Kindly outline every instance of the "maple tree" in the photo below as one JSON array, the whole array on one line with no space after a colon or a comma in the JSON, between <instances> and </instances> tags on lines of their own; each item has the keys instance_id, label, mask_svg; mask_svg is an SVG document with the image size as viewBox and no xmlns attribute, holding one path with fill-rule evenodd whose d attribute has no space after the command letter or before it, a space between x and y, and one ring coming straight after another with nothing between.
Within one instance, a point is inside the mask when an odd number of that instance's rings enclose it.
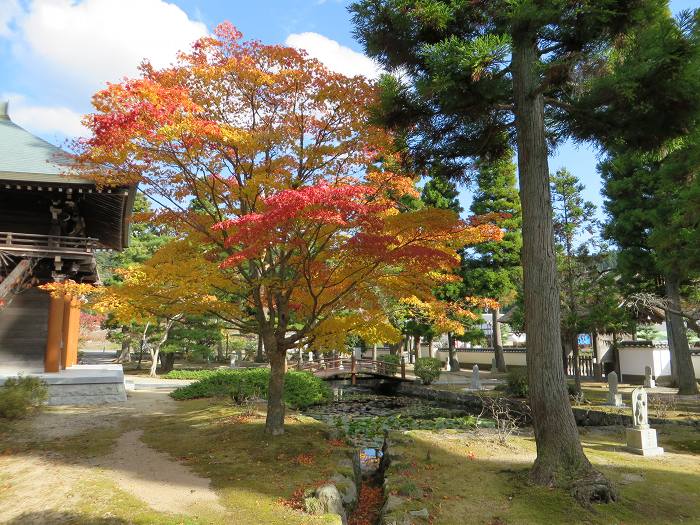
<instances>
[{"instance_id":1,"label":"maple tree","mask_svg":"<svg viewBox=\"0 0 700 525\"><path fill-rule=\"evenodd\" d=\"M486 217L462 221L450 210L423 209L399 214L400 198L417 194L413 178L400 173L400 160L387 151L392 138L371 124L367 106L376 99L376 89L361 77L349 78L332 72L295 49L244 41L232 25L223 23L211 37L202 38L172 66L158 71L145 62L140 78L110 85L92 98L96 112L84 118L92 136L77 143L79 172L101 184L137 184L157 205L149 218L179 238L160 250L152 260L124 271L122 285L102 298L100 305L126 321L140 315L168 321L185 312L214 314L242 333L260 334L271 366L266 432L273 434L283 433L284 409L283 396L286 350L303 346L332 349L353 332L380 342L398 336L384 309L387 298L413 297L428 302L433 287L449 278L451 269L459 262L457 248L501 236L501 231Z\"/></svg>"}]
</instances>

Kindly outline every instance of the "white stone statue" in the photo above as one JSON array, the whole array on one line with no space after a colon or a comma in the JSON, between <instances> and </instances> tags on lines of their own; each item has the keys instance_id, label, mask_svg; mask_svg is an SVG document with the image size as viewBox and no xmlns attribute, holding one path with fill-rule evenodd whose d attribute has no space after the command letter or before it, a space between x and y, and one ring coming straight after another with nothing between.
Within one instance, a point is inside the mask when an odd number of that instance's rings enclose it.
<instances>
[{"instance_id":1,"label":"white stone statue","mask_svg":"<svg viewBox=\"0 0 700 525\"><path fill-rule=\"evenodd\" d=\"M647 394L644 387L638 387L633 391L632 396L633 428L626 428L627 450L633 453L645 456L655 456L664 454L663 448L659 447L657 441L656 430L649 427L648 416L648 407Z\"/></svg>"},{"instance_id":2,"label":"white stone statue","mask_svg":"<svg viewBox=\"0 0 700 525\"><path fill-rule=\"evenodd\" d=\"M647 394L644 387L637 387L632 394L632 402L633 420L635 428L645 429L649 429L648 416L648 403Z\"/></svg>"},{"instance_id":3,"label":"white stone statue","mask_svg":"<svg viewBox=\"0 0 700 525\"><path fill-rule=\"evenodd\" d=\"M473 390L480 390L481 388L479 373L479 369L478 365L475 364L472 369L471 388Z\"/></svg>"}]
</instances>

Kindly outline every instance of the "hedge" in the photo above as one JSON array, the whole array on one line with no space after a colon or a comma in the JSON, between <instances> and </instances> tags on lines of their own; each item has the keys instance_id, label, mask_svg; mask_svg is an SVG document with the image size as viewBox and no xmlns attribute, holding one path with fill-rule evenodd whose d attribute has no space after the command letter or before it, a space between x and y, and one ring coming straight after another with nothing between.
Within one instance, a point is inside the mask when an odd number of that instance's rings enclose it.
<instances>
[{"instance_id":1,"label":"hedge","mask_svg":"<svg viewBox=\"0 0 700 525\"><path fill-rule=\"evenodd\" d=\"M215 370L199 371L202 378L194 383L177 389L170 394L174 399L179 400L212 397L231 397L237 400L255 397L267 398L270 373L270 368L253 368L240 370ZM315 404L322 403L331 399L331 390L323 380L307 372L289 371L285 377L284 399L287 405L293 408L302 408Z\"/></svg>"}]
</instances>

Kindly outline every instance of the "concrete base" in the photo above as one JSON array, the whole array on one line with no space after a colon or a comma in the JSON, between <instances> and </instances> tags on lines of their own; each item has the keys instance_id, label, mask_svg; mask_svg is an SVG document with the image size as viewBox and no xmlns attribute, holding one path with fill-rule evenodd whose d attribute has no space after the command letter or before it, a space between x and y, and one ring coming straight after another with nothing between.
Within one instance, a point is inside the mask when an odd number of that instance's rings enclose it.
<instances>
[{"instance_id":1,"label":"concrete base","mask_svg":"<svg viewBox=\"0 0 700 525\"><path fill-rule=\"evenodd\" d=\"M126 391L122 366L118 364L101 364L99 365L75 365L56 373L41 373L27 374L41 378L48 385L49 397L48 404L53 406L60 405L88 405L117 403L126 401ZM0 375L0 385L8 377L15 374Z\"/></svg>"},{"instance_id":2,"label":"concrete base","mask_svg":"<svg viewBox=\"0 0 700 525\"><path fill-rule=\"evenodd\" d=\"M663 448L658 447L657 441L656 430L651 428L640 428L635 427L626 429L627 447L627 451L644 456L656 456L664 454Z\"/></svg>"}]
</instances>

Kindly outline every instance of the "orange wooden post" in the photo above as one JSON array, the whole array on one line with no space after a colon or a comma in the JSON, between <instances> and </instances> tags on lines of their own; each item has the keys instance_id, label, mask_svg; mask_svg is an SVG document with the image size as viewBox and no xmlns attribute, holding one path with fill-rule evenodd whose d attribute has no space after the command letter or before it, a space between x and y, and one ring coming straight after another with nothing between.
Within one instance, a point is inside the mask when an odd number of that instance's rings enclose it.
<instances>
[{"instance_id":1,"label":"orange wooden post","mask_svg":"<svg viewBox=\"0 0 700 525\"><path fill-rule=\"evenodd\" d=\"M78 300L67 294L64 298L63 331L63 341L62 366L64 368L77 364L78 343L79 333L80 311L80 305Z\"/></svg>"},{"instance_id":2,"label":"orange wooden post","mask_svg":"<svg viewBox=\"0 0 700 525\"><path fill-rule=\"evenodd\" d=\"M404 379L406 378L406 364L405 357L402 356L401 359L401 378Z\"/></svg>"},{"instance_id":3,"label":"orange wooden post","mask_svg":"<svg viewBox=\"0 0 700 525\"><path fill-rule=\"evenodd\" d=\"M63 296L63 305L62 328L62 343L61 364L61 368L64 369L70 366L67 348L68 337L70 316L70 305L71 299L70 295L67 294Z\"/></svg>"},{"instance_id":4,"label":"orange wooden post","mask_svg":"<svg viewBox=\"0 0 700 525\"><path fill-rule=\"evenodd\" d=\"M59 372L61 368L63 320L64 310L64 297L52 297L50 300L48 325L47 344L45 354L45 371L50 373Z\"/></svg>"}]
</instances>

